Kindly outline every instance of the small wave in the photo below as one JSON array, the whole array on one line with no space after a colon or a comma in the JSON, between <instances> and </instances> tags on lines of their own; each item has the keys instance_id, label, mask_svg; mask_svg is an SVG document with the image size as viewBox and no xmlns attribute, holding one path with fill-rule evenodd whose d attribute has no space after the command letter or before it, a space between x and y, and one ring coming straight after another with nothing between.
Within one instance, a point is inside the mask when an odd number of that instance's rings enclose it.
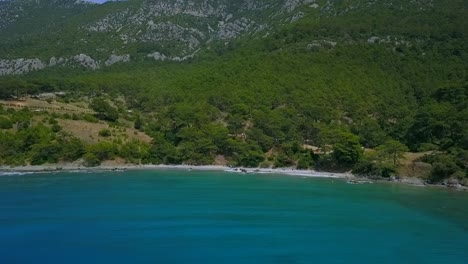
<instances>
[{"instance_id":1,"label":"small wave","mask_svg":"<svg viewBox=\"0 0 468 264\"><path fill-rule=\"evenodd\" d=\"M33 174L36 172L0 172L0 176L17 176L26 175Z\"/></svg>"}]
</instances>

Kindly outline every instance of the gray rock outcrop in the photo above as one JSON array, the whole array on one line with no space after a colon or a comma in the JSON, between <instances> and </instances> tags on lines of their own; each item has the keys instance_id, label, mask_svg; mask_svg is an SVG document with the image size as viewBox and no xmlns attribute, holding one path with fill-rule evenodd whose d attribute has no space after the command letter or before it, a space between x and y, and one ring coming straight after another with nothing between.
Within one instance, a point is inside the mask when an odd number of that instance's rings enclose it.
<instances>
[{"instance_id":1,"label":"gray rock outcrop","mask_svg":"<svg viewBox=\"0 0 468 264\"><path fill-rule=\"evenodd\" d=\"M94 70L100 69L99 62L93 59L89 56L85 54L80 54L78 55L77 55L72 58L75 62L84 67L87 68Z\"/></svg>"},{"instance_id":2,"label":"gray rock outcrop","mask_svg":"<svg viewBox=\"0 0 468 264\"><path fill-rule=\"evenodd\" d=\"M16 59L10 60L0 59L0 75L10 75L23 74L27 73L31 71L38 70L45 68L46 66L42 61L36 58L34 59L30 59L18 58L20 59Z\"/></svg>"},{"instance_id":3,"label":"gray rock outcrop","mask_svg":"<svg viewBox=\"0 0 468 264\"><path fill-rule=\"evenodd\" d=\"M110 66L116 63L123 62L123 63L131 61L130 60L130 54L120 55L118 55L112 54L109 59L105 61L105 66Z\"/></svg>"},{"instance_id":4,"label":"gray rock outcrop","mask_svg":"<svg viewBox=\"0 0 468 264\"><path fill-rule=\"evenodd\" d=\"M150 54L147 55L148 58L152 58L157 61L167 61L165 60L172 61L181 62L186 60L194 58L197 53L200 49L198 49L191 54L183 56L173 56L175 57L166 56L166 55L159 52L154 52Z\"/></svg>"},{"instance_id":5,"label":"gray rock outcrop","mask_svg":"<svg viewBox=\"0 0 468 264\"><path fill-rule=\"evenodd\" d=\"M47 66L51 67L59 65L62 65L68 61L68 59L52 57L49 61L49 65Z\"/></svg>"},{"instance_id":6,"label":"gray rock outcrop","mask_svg":"<svg viewBox=\"0 0 468 264\"><path fill-rule=\"evenodd\" d=\"M158 52L155 52L147 55L148 58L152 58L157 61L165 61L167 58L167 56Z\"/></svg>"}]
</instances>

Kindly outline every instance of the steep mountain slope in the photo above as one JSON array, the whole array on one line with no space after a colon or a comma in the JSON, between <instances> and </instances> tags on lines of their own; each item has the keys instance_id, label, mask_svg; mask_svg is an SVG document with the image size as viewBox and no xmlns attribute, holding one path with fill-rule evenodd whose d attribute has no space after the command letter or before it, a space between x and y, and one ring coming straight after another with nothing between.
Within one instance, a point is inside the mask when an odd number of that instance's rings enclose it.
<instances>
[{"instance_id":1,"label":"steep mountain slope","mask_svg":"<svg viewBox=\"0 0 468 264\"><path fill-rule=\"evenodd\" d=\"M128 61L131 56L139 59L150 57L157 60L170 60L181 61L192 57L202 48L213 42L230 40L242 36L264 34L281 21L298 19L303 13L293 13L297 8L316 2L311 0L291 1L228 1L224 0L208 1L134 1L108 3L104 5L92 5L83 2L63 1L33 1L29 2L15 1L4 3L2 9L3 18L1 31L4 59L17 59L21 57L29 59L36 59L31 66L35 69L60 64L72 59L83 66L94 69L120 61ZM3 70L4 74L13 73L21 73L25 70L13 71ZM107 63L101 63L107 58Z\"/></svg>"},{"instance_id":2,"label":"steep mountain slope","mask_svg":"<svg viewBox=\"0 0 468 264\"><path fill-rule=\"evenodd\" d=\"M248 166L269 165L335 170L353 169L365 175L389 175L397 169L397 153L409 148L413 151L437 151L423 160L432 164L431 179L435 181L448 178L468 179L468 40L467 2L463 0L446 1L438 0L275 0L267 1L179 0L175 1L135 0L98 5L71 1L11 1L1 3L2 21L0 47L0 82L0 98L10 98L23 94L37 94L43 92L67 92L69 101L89 101L105 98L118 108L118 112L153 138L152 145L137 155L144 162L210 164L219 155L232 164ZM418 166L419 160L411 164L412 170ZM363 154L362 147L373 149Z\"/></svg>"},{"instance_id":3,"label":"steep mountain slope","mask_svg":"<svg viewBox=\"0 0 468 264\"><path fill-rule=\"evenodd\" d=\"M462 1L454 1L449 7L438 1L427 0L411 1L377 1L361 0L351 1L297 0L198 0L192 1L132 0L121 2L110 2L103 5L97 5L75 0L50 0L34 1L13 0L0 3L0 74L18 74L58 65L81 66L94 70L120 62L155 60L184 61L202 53L206 50L228 44L239 39L263 39L292 25L297 25L288 34L285 41L296 41L306 35L319 36L324 39L310 39L309 48L314 48L323 44L328 45L357 43L392 44L396 47L407 48L427 44L447 34L466 34L466 29L462 32L456 31L466 25L462 18L467 5Z\"/></svg>"}]
</instances>

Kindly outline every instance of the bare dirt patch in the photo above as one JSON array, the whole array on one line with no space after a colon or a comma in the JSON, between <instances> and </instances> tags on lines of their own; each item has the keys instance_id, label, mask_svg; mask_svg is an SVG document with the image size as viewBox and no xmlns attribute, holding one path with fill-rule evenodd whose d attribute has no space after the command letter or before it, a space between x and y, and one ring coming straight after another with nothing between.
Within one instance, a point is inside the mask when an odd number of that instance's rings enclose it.
<instances>
[{"instance_id":1,"label":"bare dirt patch","mask_svg":"<svg viewBox=\"0 0 468 264\"><path fill-rule=\"evenodd\" d=\"M226 160L225 156L221 155L217 155L214 162L214 165L225 166L226 166L230 163Z\"/></svg>"},{"instance_id":2,"label":"bare dirt patch","mask_svg":"<svg viewBox=\"0 0 468 264\"><path fill-rule=\"evenodd\" d=\"M398 174L407 177L422 177L422 178L426 177L430 174L432 167L430 164L422 162L421 159L424 155L428 155L433 152L423 152L415 153L409 152L405 153L404 158L401 162L401 164L398 169Z\"/></svg>"},{"instance_id":3,"label":"bare dirt patch","mask_svg":"<svg viewBox=\"0 0 468 264\"><path fill-rule=\"evenodd\" d=\"M84 142L88 144L94 144L100 141L107 140L121 139L124 142L134 140L150 143L151 139L148 135L133 128L126 128L120 127L114 128L110 127L107 123L92 123L80 120L72 120L58 119L58 124L62 127L63 131L69 132L70 133ZM100 137L98 132L104 129L110 129L112 136L108 137Z\"/></svg>"},{"instance_id":4,"label":"bare dirt patch","mask_svg":"<svg viewBox=\"0 0 468 264\"><path fill-rule=\"evenodd\" d=\"M78 104L64 103L55 101L49 102L41 100L33 99L27 99L23 101L9 100L0 100L0 104L7 108L12 108L18 110L24 108L28 108L33 111L40 112L45 112L72 113L89 113L91 114L95 112L88 108L83 104Z\"/></svg>"}]
</instances>

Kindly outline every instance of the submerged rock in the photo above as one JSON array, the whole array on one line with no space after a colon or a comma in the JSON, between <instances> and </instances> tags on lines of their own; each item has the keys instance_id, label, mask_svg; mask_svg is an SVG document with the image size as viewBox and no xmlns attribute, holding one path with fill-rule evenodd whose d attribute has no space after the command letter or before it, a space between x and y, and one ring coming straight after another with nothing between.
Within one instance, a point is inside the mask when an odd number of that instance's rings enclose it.
<instances>
[{"instance_id":1,"label":"submerged rock","mask_svg":"<svg viewBox=\"0 0 468 264\"><path fill-rule=\"evenodd\" d=\"M463 187L460 180L452 177L452 178L447 179L443 181L443 185L444 185L450 188L460 189L463 188Z\"/></svg>"}]
</instances>

